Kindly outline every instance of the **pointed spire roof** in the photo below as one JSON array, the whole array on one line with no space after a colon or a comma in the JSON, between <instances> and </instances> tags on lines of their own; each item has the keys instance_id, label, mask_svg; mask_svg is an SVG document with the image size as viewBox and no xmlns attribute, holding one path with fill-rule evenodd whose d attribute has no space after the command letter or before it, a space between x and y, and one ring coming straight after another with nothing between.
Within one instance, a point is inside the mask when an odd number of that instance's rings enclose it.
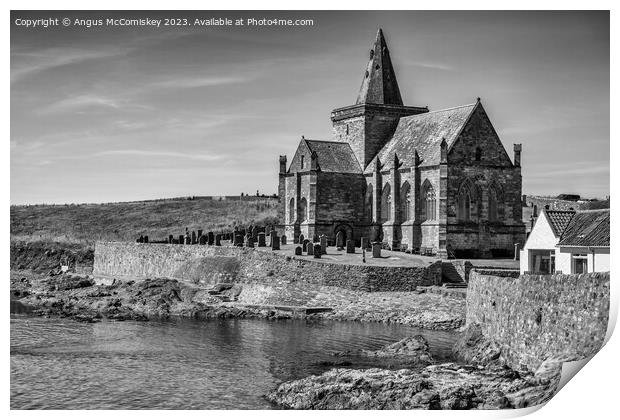
<instances>
[{"instance_id":1,"label":"pointed spire roof","mask_svg":"<svg viewBox=\"0 0 620 420\"><path fill-rule=\"evenodd\" d=\"M370 57L357 99L356 104L370 103L377 104L398 105L402 106L403 103L385 39L382 31L380 28L377 33L376 39L373 47L370 51Z\"/></svg>"}]
</instances>

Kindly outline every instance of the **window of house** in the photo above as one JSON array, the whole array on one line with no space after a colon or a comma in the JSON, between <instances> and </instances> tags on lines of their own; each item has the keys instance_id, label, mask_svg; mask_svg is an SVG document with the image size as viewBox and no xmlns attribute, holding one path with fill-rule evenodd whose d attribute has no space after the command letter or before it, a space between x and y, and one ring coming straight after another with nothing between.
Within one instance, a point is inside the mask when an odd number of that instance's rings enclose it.
<instances>
[{"instance_id":1,"label":"window of house","mask_svg":"<svg viewBox=\"0 0 620 420\"><path fill-rule=\"evenodd\" d=\"M553 274L555 271L555 250L530 250L530 257L529 255L530 264L529 271L535 274Z\"/></svg>"},{"instance_id":2,"label":"window of house","mask_svg":"<svg viewBox=\"0 0 620 420\"><path fill-rule=\"evenodd\" d=\"M581 274L586 273L588 272L587 255L588 254L572 254L572 273L575 274Z\"/></svg>"},{"instance_id":3,"label":"window of house","mask_svg":"<svg viewBox=\"0 0 620 420\"><path fill-rule=\"evenodd\" d=\"M301 159L300 161L301 169L304 169L304 164L305 156L303 155L301 155Z\"/></svg>"}]
</instances>

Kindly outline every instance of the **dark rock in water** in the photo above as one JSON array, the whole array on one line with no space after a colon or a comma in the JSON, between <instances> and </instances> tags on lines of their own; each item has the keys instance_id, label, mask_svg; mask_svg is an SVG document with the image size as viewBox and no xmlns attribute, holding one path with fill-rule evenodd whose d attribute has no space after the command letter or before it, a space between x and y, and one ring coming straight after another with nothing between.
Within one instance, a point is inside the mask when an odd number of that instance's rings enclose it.
<instances>
[{"instance_id":1,"label":"dark rock in water","mask_svg":"<svg viewBox=\"0 0 620 420\"><path fill-rule=\"evenodd\" d=\"M375 351L360 350L334 353L337 356L352 356L365 358L378 359L376 364L386 367L393 367L399 364L409 367L416 365L420 365L424 366L433 363L433 359L429 351L429 347L428 343L422 335L417 335L412 337L408 337Z\"/></svg>"},{"instance_id":2,"label":"dark rock in water","mask_svg":"<svg viewBox=\"0 0 620 420\"><path fill-rule=\"evenodd\" d=\"M284 383L265 397L270 401L285 408L302 409L477 409L514 408L536 405L546 401L552 396L559 382L560 374L559 370L542 382L533 373L518 379L509 379L505 373L509 368L492 367L487 369L483 367L464 370L456 363L429 366L421 370L403 369L399 370L369 369L365 370L333 369L321 375Z\"/></svg>"},{"instance_id":3,"label":"dark rock in water","mask_svg":"<svg viewBox=\"0 0 620 420\"><path fill-rule=\"evenodd\" d=\"M501 350L498 344L484 336L480 326L476 324L472 324L465 329L459 337L453 348L453 354L457 359L465 361L469 363L486 365L492 363L503 365L501 358Z\"/></svg>"}]
</instances>

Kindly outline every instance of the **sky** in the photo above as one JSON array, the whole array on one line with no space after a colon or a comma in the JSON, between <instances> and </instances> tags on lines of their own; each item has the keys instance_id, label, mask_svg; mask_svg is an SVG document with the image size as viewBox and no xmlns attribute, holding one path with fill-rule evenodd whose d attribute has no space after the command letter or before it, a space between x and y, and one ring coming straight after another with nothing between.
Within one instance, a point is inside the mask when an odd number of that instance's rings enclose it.
<instances>
[{"instance_id":1,"label":"sky","mask_svg":"<svg viewBox=\"0 0 620 420\"><path fill-rule=\"evenodd\" d=\"M195 195L232 195L277 192L278 155L288 155L290 161L302 135L314 139L332 139L330 112L335 108L354 104L378 27L383 28L405 105L442 109L472 103L479 97L510 156L513 143L522 143L523 194L540 195L576 193L586 197L606 197L610 190L610 82L609 61L610 33L608 12L480 12L418 11L358 12L351 11L247 12L11 12L11 204L129 201ZM166 27L74 26L74 19L104 19L109 18L186 18L191 22L212 17L313 19L313 26L199 26ZM28 28L16 25L16 19L36 19L46 17L71 18L71 26Z\"/></svg>"}]
</instances>

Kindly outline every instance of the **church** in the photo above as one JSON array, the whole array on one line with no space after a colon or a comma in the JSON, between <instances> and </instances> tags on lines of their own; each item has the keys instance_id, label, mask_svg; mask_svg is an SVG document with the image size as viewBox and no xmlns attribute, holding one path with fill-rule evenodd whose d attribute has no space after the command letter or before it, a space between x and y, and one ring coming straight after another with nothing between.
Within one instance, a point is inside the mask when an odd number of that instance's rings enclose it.
<instances>
[{"instance_id":1,"label":"church","mask_svg":"<svg viewBox=\"0 0 620 420\"><path fill-rule=\"evenodd\" d=\"M301 233L310 240L324 234L333 243L338 232L346 239L353 239L358 247L362 237L393 250L413 251L422 249L440 257L476 258L509 257L525 242L525 226L522 220L521 144L515 144L513 160L508 155L479 98L474 103L431 112L427 107L404 106L384 35L380 28L369 56L356 104L332 110L333 138L328 141L302 138L289 164L286 156L279 156L279 216L287 237L295 242Z\"/></svg>"}]
</instances>

